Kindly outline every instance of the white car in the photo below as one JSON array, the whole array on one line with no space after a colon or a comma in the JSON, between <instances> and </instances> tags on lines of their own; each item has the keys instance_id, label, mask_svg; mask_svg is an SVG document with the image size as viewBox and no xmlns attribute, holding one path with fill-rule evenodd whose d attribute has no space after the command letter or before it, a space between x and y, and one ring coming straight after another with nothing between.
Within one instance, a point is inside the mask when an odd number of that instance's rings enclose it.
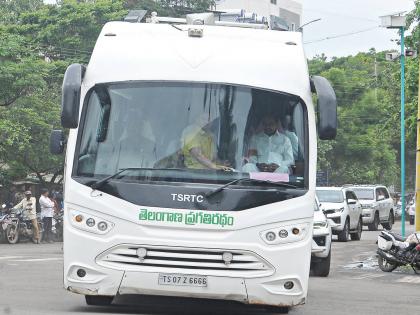
<instances>
[{"instance_id":1,"label":"white car","mask_svg":"<svg viewBox=\"0 0 420 315\"><path fill-rule=\"evenodd\" d=\"M329 273L330 269L331 253L331 248L332 232L331 225L335 225L334 223L327 219L323 212L320 209L318 200L316 200L314 212L313 236L312 245L311 269L314 276L327 277Z\"/></svg>"},{"instance_id":2,"label":"white car","mask_svg":"<svg viewBox=\"0 0 420 315\"><path fill-rule=\"evenodd\" d=\"M322 205L323 210L328 219L330 219L337 225L331 228L334 235L338 235L338 241L347 242L350 234L352 240L360 240L361 238L363 221L362 220L362 208L360 203L352 188L346 187L316 187L316 193L319 201Z\"/></svg>"},{"instance_id":3,"label":"white car","mask_svg":"<svg viewBox=\"0 0 420 315\"><path fill-rule=\"evenodd\" d=\"M367 225L370 231L374 231L378 230L378 225L381 224L386 230L391 230L393 225L395 216L394 209L394 202L385 186L368 185L370 186L353 186L352 188L359 200L362 206L362 213L363 225Z\"/></svg>"}]
</instances>

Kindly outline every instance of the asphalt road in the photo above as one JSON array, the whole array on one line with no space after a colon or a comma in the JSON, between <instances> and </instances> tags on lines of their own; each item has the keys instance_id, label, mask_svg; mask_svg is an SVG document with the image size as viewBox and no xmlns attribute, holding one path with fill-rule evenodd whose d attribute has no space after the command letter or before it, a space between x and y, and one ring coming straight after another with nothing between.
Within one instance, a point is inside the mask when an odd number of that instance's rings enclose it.
<instances>
[{"instance_id":1,"label":"asphalt road","mask_svg":"<svg viewBox=\"0 0 420 315\"><path fill-rule=\"evenodd\" d=\"M14 245L0 244L0 314L107 314L258 314L267 314L255 309L245 309L223 305L208 304L204 301L193 303L177 300L170 304L165 304L142 300L134 296L119 298L112 307L94 307L86 306L83 296L72 294L62 289L62 260L61 243L36 245L28 243ZM345 243L333 242L332 263L330 276L326 278L310 277L309 296L306 305L293 308L289 313L293 315L308 314L354 314L409 315L420 314L420 277L408 269L395 271L391 273L384 273L377 268L374 256L376 247L375 242L378 232L371 232L364 230L361 241L352 241ZM398 231L401 225L397 224L393 229ZM408 234L413 228L408 225Z\"/></svg>"}]
</instances>

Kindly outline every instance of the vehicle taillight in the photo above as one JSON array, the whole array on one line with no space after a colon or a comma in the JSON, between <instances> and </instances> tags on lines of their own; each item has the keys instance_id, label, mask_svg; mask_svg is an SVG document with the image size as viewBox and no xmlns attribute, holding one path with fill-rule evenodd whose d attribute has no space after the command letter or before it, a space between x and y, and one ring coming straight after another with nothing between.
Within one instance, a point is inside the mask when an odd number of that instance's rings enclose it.
<instances>
[{"instance_id":1,"label":"vehicle taillight","mask_svg":"<svg viewBox=\"0 0 420 315\"><path fill-rule=\"evenodd\" d=\"M418 251L420 251L420 244L418 244L415 249Z\"/></svg>"}]
</instances>

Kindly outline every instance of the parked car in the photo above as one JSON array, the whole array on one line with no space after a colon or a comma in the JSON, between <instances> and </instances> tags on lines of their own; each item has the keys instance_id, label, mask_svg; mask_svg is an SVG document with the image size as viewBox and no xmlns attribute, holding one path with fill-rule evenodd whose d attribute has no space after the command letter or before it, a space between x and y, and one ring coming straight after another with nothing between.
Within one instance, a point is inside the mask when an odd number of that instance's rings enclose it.
<instances>
[{"instance_id":1,"label":"parked car","mask_svg":"<svg viewBox=\"0 0 420 315\"><path fill-rule=\"evenodd\" d=\"M319 202L317 198L316 199L314 212L313 235L312 245L311 266L311 270L314 276L326 277L329 275L331 258L331 245L332 233L331 224L336 225L332 222L330 222L321 210Z\"/></svg>"},{"instance_id":2,"label":"parked car","mask_svg":"<svg viewBox=\"0 0 420 315\"><path fill-rule=\"evenodd\" d=\"M362 208L360 202L351 187L316 187L316 193L319 201L322 205L325 215L337 225L332 228L332 233L338 236L338 241L347 242L350 236L352 240L360 240L362 233Z\"/></svg>"},{"instance_id":3,"label":"parked car","mask_svg":"<svg viewBox=\"0 0 420 315\"><path fill-rule=\"evenodd\" d=\"M377 185L367 185L365 186L353 186L352 188L360 201L363 209L362 215L363 225L367 225L370 231L377 231L380 223L386 230L391 230L395 217L394 202L388 190L385 186Z\"/></svg>"}]
</instances>

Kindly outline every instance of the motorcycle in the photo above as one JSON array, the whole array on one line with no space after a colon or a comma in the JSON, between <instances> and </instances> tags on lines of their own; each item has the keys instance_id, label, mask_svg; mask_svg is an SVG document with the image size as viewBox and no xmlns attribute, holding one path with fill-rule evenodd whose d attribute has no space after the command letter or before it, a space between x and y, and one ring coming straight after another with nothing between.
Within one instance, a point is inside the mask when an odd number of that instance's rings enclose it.
<instances>
[{"instance_id":1,"label":"motorcycle","mask_svg":"<svg viewBox=\"0 0 420 315\"><path fill-rule=\"evenodd\" d=\"M61 210L53 216L52 225L52 230L53 236L55 241L60 242L64 241L63 240L63 226L64 210Z\"/></svg>"},{"instance_id":2,"label":"motorcycle","mask_svg":"<svg viewBox=\"0 0 420 315\"><path fill-rule=\"evenodd\" d=\"M23 239L35 241L33 228L31 220L27 217L26 212L21 209L16 210L12 209L10 216L10 222L6 229L6 239L9 244L16 244L19 240ZM38 228L39 232L39 239L42 240L43 230L43 225L40 217L37 213Z\"/></svg>"},{"instance_id":3,"label":"motorcycle","mask_svg":"<svg viewBox=\"0 0 420 315\"><path fill-rule=\"evenodd\" d=\"M0 242L3 242L6 238L6 231L7 227L11 222L10 215L6 204L3 204L0 210Z\"/></svg>"},{"instance_id":4,"label":"motorcycle","mask_svg":"<svg viewBox=\"0 0 420 315\"><path fill-rule=\"evenodd\" d=\"M391 272L401 266L410 266L417 275L420 270L420 233L414 233L405 238L389 231L382 231L377 240L378 248L377 252L378 256L378 264L380 269L385 272Z\"/></svg>"}]
</instances>

